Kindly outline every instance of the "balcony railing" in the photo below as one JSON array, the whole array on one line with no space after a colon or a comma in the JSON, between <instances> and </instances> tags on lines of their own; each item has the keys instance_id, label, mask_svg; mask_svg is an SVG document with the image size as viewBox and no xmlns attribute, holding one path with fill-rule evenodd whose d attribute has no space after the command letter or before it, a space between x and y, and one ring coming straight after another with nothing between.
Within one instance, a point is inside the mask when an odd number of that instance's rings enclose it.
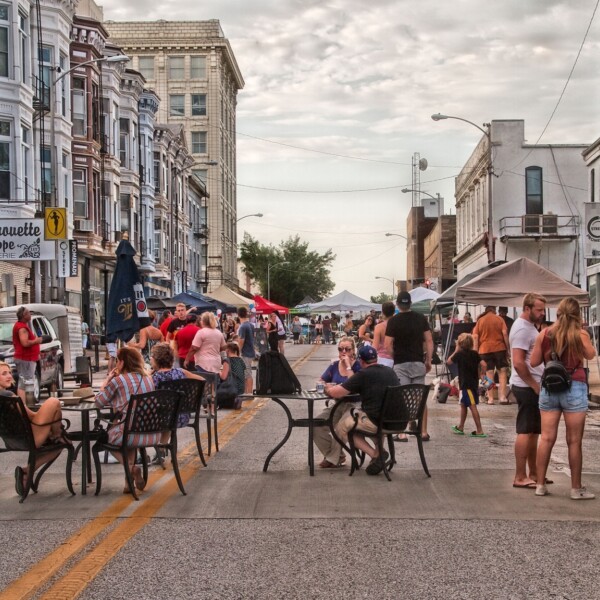
<instances>
[{"instance_id":1,"label":"balcony railing","mask_svg":"<svg viewBox=\"0 0 600 600\"><path fill-rule=\"evenodd\" d=\"M35 93L33 100L33 107L35 111L44 113L50 110L51 97L50 96L50 87L42 81L39 77L35 76L34 75Z\"/></svg>"},{"instance_id":2,"label":"balcony railing","mask_svg":"<svg viewBox=\"0 0 600 600\"><path fill-rule=\"evenodd\" d=\"M580 220L579 216L567 215L557 215L549 213L547 214L532 214L510 217L506 217L500 220L499 225L499 231L501 240L514 239L570 239L578 236L580 227Z\"/></svg>"},{"instance_id":3,"label":"balcony railing","mask_svg":"<svg viewBox=\"0 0 600 600\"><path fill-rule=\"evenodd\" d=\"M194 237L199 238L207 238L208 236L208 227L205 223L200 225L194 225L193 229L193 233Z\"/></svg>"}]
</instances>

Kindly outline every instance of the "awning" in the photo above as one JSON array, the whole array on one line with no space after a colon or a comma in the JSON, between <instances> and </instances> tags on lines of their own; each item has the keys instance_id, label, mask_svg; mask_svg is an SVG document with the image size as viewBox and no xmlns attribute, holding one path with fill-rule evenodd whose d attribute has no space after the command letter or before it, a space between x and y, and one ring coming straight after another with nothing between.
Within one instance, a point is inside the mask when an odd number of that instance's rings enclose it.
<instances>
[{"instance_id":1,"label":"awning","mask_svg":"<svg viewBox=\"0 0 600 600\"><path fill-rule=\"evenodd\" d=\"M289 309L283 306L279 305L260 296L254 296L254 301L256 312L261 314L270 313L276 310L281 314L289 314Z\"/></svg>"}]
</instances>

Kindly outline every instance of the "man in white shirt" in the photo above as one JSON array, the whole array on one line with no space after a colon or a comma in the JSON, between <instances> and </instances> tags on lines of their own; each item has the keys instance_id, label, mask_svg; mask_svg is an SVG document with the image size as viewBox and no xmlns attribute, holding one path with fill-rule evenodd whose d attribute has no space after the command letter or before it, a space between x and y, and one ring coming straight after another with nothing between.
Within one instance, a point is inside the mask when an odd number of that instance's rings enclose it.
<instances>
[{"instance_id":1,"label":"man in white shirt","mask_svg":"<svg viewBox=\"0 0 600 600\"><path fill-rule=\"evenodd\" d=\"M537 476L536 463L538 439L541 432L541 421L538 403L543 365L531 368L530 359L538 332L537 327L545 318L546 298L534 292L524 295L522 313L512 326L509 339L512 362L512 371L510 379L511 389L517 400L518 408L516 423L516 432L515 451L516 469L513 487L535 489Z\"/></svg>"}]
</instances>

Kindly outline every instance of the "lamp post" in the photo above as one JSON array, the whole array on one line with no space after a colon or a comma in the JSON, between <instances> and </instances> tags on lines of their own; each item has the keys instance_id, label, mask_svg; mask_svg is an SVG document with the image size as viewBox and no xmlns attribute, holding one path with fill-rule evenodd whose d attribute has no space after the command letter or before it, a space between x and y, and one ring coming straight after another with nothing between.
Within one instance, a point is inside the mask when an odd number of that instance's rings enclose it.
<instances>
[{"instance_id":1,"label":"lamp post","mask_svg":"<svg viewBox=\"0 0 600 600\"><path fill-rule=\"evenodd\" d=\"M459 117L446 115L438 113L431 116L432 120L436 121L448 119L458 120L469 124L481 131L487 137L487 182L488 230L487 234L488 254L488 264L495 261L495 246L493 232L492 182L492 154L491 127L490 123L483 123L487 131L472 121Z\"/></svg>"},{"instance_id":2,"label":"lamp post","mask_svg":"<svg viewBox=\"0 0 600 600\"><path fill-rule=\"evenodd\" d=\"M401 189L401 192L404 193L414 192L426 195L436 200L440 198L440 194L438 192L437 197L436 197L426 191L409 188L405 188Z\"/></svg>"},{"instance_id":3,"label":"lamp post","mask_svg":"<svg viewBox=\"0 0 600 600\"><path fill-rule=\"evenodd\" d=\"M395 236L400 237L410 242L413 248L412 251L413 258L412 263L413 269L411 282L414 286L417 268L416 269L417 262L417 256L416 239L410 239L406 236L402 234L392 233L385 233L385 237ZM408 266L408 255L407 257L407 268Z\"/></svg>"},{"instance_id":4,"label":"lamp post","mask_svg":"<svg viewBox=\"0 0 600 600\"><path fill-rule=\"evenodd\" d=\"M380 276L375 276L376 281L377 279L384 280L391 282L392 286L392 299L394 298L395 284L393 279L388 278Z\"/></svg>"},{"instance_id":5,"label":"lamp post","mask_svg":"<svg viewBox=\"0 0 600 600\"><path fill-rule=\"evenodd\" d=\"M245 215L237 219L236 218L236 223L246 218L252 217L256 217L261 218L264 216L262 213L255 213L253 214Z\"/></svg>"},{"instance_id":6,"label":"lamp post","mask_svg":"<svg viewBox=\"0 0 600 600\"><path fill-rule=\"evenodd\" d=\"M268 263L267 268L267 298L270 302L270 272L272 268L286 264L290 264L289 261L285 261L271 265L272 264Z\"/></svg>"}]
</instances>

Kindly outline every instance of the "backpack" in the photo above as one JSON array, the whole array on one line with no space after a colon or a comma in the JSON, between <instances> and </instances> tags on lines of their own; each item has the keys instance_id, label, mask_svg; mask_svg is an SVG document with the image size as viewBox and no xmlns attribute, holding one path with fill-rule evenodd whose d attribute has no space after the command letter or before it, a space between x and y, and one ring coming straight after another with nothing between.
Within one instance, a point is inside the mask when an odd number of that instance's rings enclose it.
<instances>
[{"instance_id":1,"label":"backpack","mask_svg":"<svg viewBox=\"0 0 600 600\"><path fill-rule=\"evenodd\" d=\"M557 356L552 346L551 356L551 360L546 363L541 380L541 386L549 393L560 393L568 391L571 386L571 375L567 369ZM552 345L552 339L549 335L551 343Z\"/></svg>"},{"instance_id":2,"label":"backpack","mask_svg":"<svg viewBox=\"0 0 600 600\"><path fill-rule=\"evenodd\" d=\"M293 394L301 391L301 385L284 355L276 351L267 351L262 354L259 359L256 380L257 388L255 392L257 395L272 394Z\"/></svg>"}]
</instances>

